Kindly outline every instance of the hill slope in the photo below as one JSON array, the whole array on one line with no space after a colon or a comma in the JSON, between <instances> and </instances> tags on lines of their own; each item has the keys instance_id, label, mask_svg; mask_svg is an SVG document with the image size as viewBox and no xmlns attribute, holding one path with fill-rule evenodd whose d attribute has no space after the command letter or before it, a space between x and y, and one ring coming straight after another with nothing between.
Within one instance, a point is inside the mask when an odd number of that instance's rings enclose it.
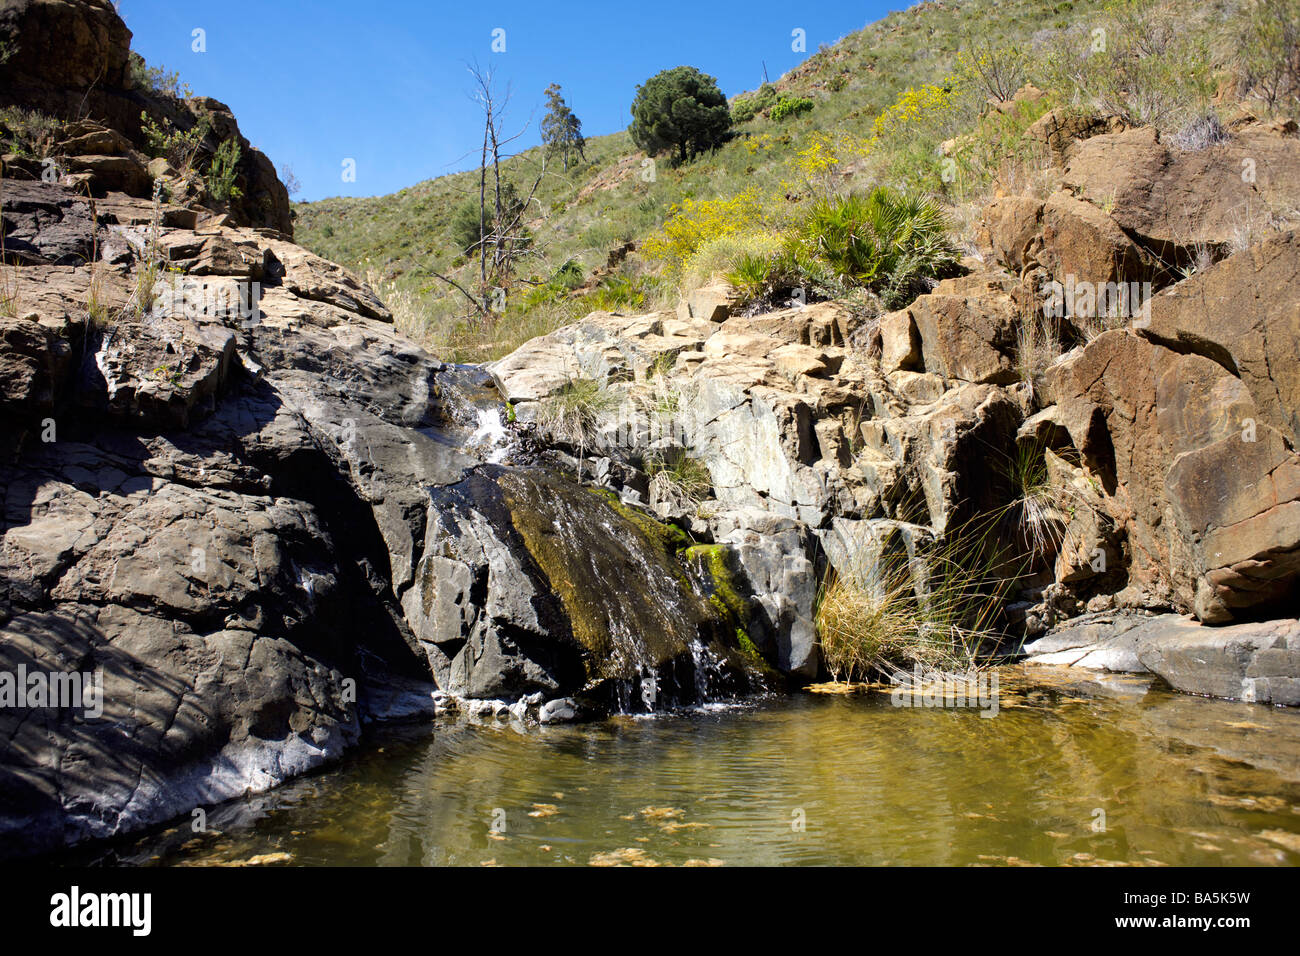
<instances>
[{"instance_id":1,"label":"hill slope","mask_svg":"<svg viewBox=\"0 0 1300 956\"><path fill-rule=\"evenodd\" d=\"M1035 156L1018 156L1020 133L1054 103L1095 97L1094 78L1106 84L1102 94L1131 95L1086 62L1100 18L1144 65L1148 46L1159 54L1148 59L1166 73L1140 78L1160 90L1161 106L1183 121L1195 113L1189 104L1209 102L1210 29L1242 6L1233 0L1170 6L1159 21L1139 19L1150 0L931 0L885 18L821 50L773 84L771 94L809 97L813 110L778 122L761 112L737 127L728 145L676 168L659 158L651 182L626 131L589 140L585 162L564 171L555 162L546 169L533 204L534 255L524 262L504 316L489 323L468 321L464 299L433 275L439 272L471 285L475 277L448 229L456 208L477 195L477 170L432 179L384 197L330 199L295 205L297 235L307 247L368 277L393 308L406 332L445 358L474 362L499 357L530 337L571 321L593 308L671 306L680 291L679 278L636 254L624 260L620 251L655 234L683 203L748 193L761 198L765 216L788 220L811 195L810 176L834 177L836 190L885 181L939 195L963 249L971 251L978 199L988 198L998 181L1035 176ZM1010 65L1015 80L1031 79L1053 92L993 122L979 118L989 92L970 64L972 54ZM543 151L535 147L505 162L506 177L525 191L542 167ZM939 164L953 141L968 144L954 178L940 174ZM1186 70L1189 41L1179 34L1205 39L1205 51L1193 70ZM572 259L582 272L537 289ZM963 67L970 82L954 93L951 77ZM872 144L874 155L864 158L864 143Z\"/></svg>"}]
</instances>

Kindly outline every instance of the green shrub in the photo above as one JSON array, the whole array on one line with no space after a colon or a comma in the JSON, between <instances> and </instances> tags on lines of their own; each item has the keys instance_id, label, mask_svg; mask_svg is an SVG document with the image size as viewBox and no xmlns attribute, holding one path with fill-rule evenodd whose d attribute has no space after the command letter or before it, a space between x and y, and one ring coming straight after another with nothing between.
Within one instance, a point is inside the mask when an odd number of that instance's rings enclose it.
<instances>
[{"instance_id":1,"label":"green shrub","mask_svg":"<svg viewBox=\"0 0 1300 956\"><path fill-rule=\"evenodd\" d=\"M946 221L936 202L927 197L901 193L886 187L878 187L867 194L852 193L847 196L818 199L799 229L799 238L808 250L825 264L843 286L865 286L878 293L887 308L898 308L925 290L925 280L948 273L958 258L947 236Z\"/></svg>"},{"instance_id":2,"label":"green shrub","mask_svg":"<svg viewBox=\"0 0 1300 956\"><path fill-rule=\"evenodd\" d=\"M149 67L143 57L133 51L129 55L129 70L133 86L139 89L177 97L188 97L192 93L186 84L181 83L177 72L169 71L162 67Z\"/></svg>"},{"instance_id":3,"label":"green shrub","mask_svg":"<svg viewBox=\"0 0 1300 956\"><path fill-rule=\"evenodd\" d=\"M192 171L195 159L211 127L208 115L200 115L193 126L187 130L179 130L165 119L161 125L149 116L147 112L141 111L142 130L146 138L147 150L152 156L165 158L183 176L188 176Z\"/></svg>"},{"instance_id":4,"label":"green shrub","mask_svg":"<svg viewBox=\"0 0 1300 956\"><path fill-rule=\"evenodd\" d=\"M209 194L218 202L224 202L242 197L242 191L233 184L238 175L238 166L241 154L241 149L236 138L230 137L222 142L217 148L207 174L207 186Z\"/></svg>"},{"instance_id":5,"label":"green shrub","mask_svg":"<svg viewBox=\"0 0 1300 956\"><path fill-rule=\"evenodd\" d=\"M0 151L14 153L28 158L43 159L50 155L55 141L59 136L65 125L63 121L35 110L28 110L17 107L7 107L0 110Z\"/></svg>"},{"instance_id":6,"label":"green shrub","mask_svg":"<svg viewBox=\"0 0 1300 956\"><path fill-rule=\"evenodd\" d=\"M464 200L455 209L448 224L448 233L459 251L467 255L477 250L481 239L480 226L488 239L499 231L496 215L496 196L490 187L484 198L485 208L481 213L477 187L473 196ZM511 181L503 181L501 191L502 216L500 226L501 231L523 210L523 201Z\"/></svg>"},{"instance_id":7,"label":"green shrub","mask_svg":"<svg viewBox=\"0 0 1300 956\"><path fill-rule=\"evenodd\" d=\"M779 122L791 117L799 116L812 110L814 106L813 100L803 97L791 96L782 98L771 108L770 116L773 120Z\"/></svg>"},{"instance_id":8,"label":"green shrub","mask_svg":"<svg viewBox=\"0 0 1300 956\"><path fill-rule=\"evenodd\" d=\"M758 90L750 94L738 96L732 105L731 112L733 123L741 123L748 122L775 105L777 101L777 94L775 88L769 83L764 83Z\"/></svg>"},{"instance_id":9,"label":"green shrub","mask_svg":"<svg viewBox=\"0 0 1300 956\"><path fill-rule=\"evenodd\" d=\"M532 309L549 302L556 302L567 297L569 293L581 286L584 280L581 264L572 258L565 261L547 281L534 287L524 296L522 307L526 310Z\"/></svg>"},{"instance_id":10,"label":"green shrub","mask_svg":"<svg viewBox=\"0 0 1300 956\"><path fill-rule=\"evenodd\" d=\"M1292 106L1300 95L1300 0L1254 0L1244 6L1237 29L1236 60L1246 90L1263 99L1272 110L1290 101Z\"/></svg>"}]
</instances>

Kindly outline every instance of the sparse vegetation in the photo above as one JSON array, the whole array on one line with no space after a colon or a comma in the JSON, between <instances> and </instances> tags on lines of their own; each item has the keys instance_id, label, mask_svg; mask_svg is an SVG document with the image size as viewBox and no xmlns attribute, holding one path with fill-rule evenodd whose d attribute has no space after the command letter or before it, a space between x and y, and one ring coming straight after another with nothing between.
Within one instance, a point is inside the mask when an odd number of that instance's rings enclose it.
<instances>
[{"instance_id":1,"label":"sparse vegetation","mask_svg":"<svg viewBox=\"0 0 1300 956\"><path fill-rule=\"evenodd\" d=\"M538 424L556 439L578 448L580 459L594 437L604 416L617 404L617 397L598 381L588 377L575 377L556 393L539 403Z\"/></svg>"},{"instance_id":2,"label":"sparse vegetation","mask_svg":"<svg viewBox=\"0 0 1300 956\"><path fill-rule=\"evenodd\" d=\"M1037 399L1045 371L1059 359L1063 353L1061 322L1053 316L1036 314L1021 321L1017 331L1017 367L1021 380L1029 387L1031 400Z\"/></svg>"},{"instance_id":3,"label":"sparse vegetation","mask_svg":"<svg viewBox=\"0 0 1300 956\"><path fill-rule=\"evenodd\" d=\"M152 156L165 158L183 179L188 179L194 173L196 160L210 128L210 121L206 115L200 115L195 124L186 130L177 129L168 122L158 123L147 112L141 111L141 124L149 152Z\"/></svg>"},{"instance_id":4,"label":"sparse vegetation","mask_svg":"<svg viewBox=\"0 0 1300 956\"><path fill-rule=\"evenodd\" d=\"M700 461L686 454L666 455L659 454L649 457L645 463L645 470L650 479L649 493L651 502L666 502L693 512L697 511L712 489L712 479L707 467Z\"/></svg>"},{"instance_id":5,"label":"sparse vegetation","mask_svg":"<svg viewBox=\"0 0 1300 956\"><path fill-rule=\"evenodd\" d=\"M51 155L55 143L65 125L64 121L35 110L30 110L12 106L0 109L0 152L12 153L21 157L42 160Z\"/></svg>"},{"instance_id":6,"label":"sparse vegetation","mask_svg":"<svg viewBox=\"0 0 1300 956\"><path fill-rule=\"evenodd\" d=\"M236 138L232 137L223 141L218 147L213 157L206 177L208 191L212 198L218 202L224 202L242 197L242 190L233 184L239 173L238 166L242 152Z\"/></svg>"},{"instance_id":7,"label":"sparse vegetation","mask_svg":"<svg viewBox=\"0 0 1300 956\"><path fill-rule=\"evenodd\" d=\"M164 270L163 258L160 248L162 193L162 179L157 179L154 183L151 220L148 237L136 263L135 284L128 311L136 318L142 318L152 309L157 297L157 283Z\"/></svg>"},{"instance_id":8,"label":"sparse vegetation","mask_svg":"<svg viewBox=\"0 0 1300 956\"><path fill-rule=\"evenodd\" d=\"M1288 64L1285 34L1273 28L1277 11L1300 0L1249 0L1188 8L1167 0L972 0L959 4L924 4L890 15L812 56L793 73L732 99L733 138L678 164L642 165L631 130L585 140L584 156L545 172L525 222L532 237L529 263L509 295L510 308L489 322L464 322L458 295L434 278L433 272L468 281L472 262L444 230L454 208L478 196L478 172L457 173L377 199L334 199L296 206L298 236L316 252L378 276L387 296L398 293L412 304L404 328L447 358L486 360L597 307L581 295L530 301L527 292L572 258L588 273L602 266L611 249L631 238L639 248L607 286L620 300L629 287L646 292L643 307L672 307L674 294L716 276L730 276L756 308L779 303L796 276L816 295L878 295L896 304L923 287L924 277L906 268L898 286L846 287L822 259L785 242L815 203L884 188L934 202L949 225L947 238L953 249L972 254L981 207L998 190L1044 197L1054 184L1047 149L1024 132L1049 109L1107 110L1158 120L1170 136L1182 132L1188 146L1211 141L1226 115L1209 94L1229 67L1246 93L1294 113L1298 103L1286 93ZM544 146L502 159L502 173L511 182L530 182L542 166ZM770 114L781 99L804 98L816 104L812 112L775 121ZM1008 102L1023 80L1044 92ZM592 299L608 308L612 301L597 290Z\"/></svg>"},{"instance_id":9,"label":"sparse vegetation","mask_svg":"<svg viewBox=\"0 0 1300 956\"><path fill-rule=\"evenodd\" d=\"M140 55L132 50L129 60L129 69L133 85L137 88L180 98L186 98L192 95L189 87L180 81L179 74L161 67L150 67Z\"/></svg>"},{"instance_id":10,"label":"sparse vegetation","mask_svg":"<svg viewBox=\"0 0 1300 956\"><path fill-rule=\"evenodd\" d=\"M985 644L994 637L996 617L1017 576L1007 570L986 521L953 532L944 540L903 540L902 532L889 527L860 542L848 568L824 581L817 598L816 621L825 665L837 681L869 680L876 675L890 675L917 664L927 671L967 671L980 665Z\"/></svg>"}]
</instances>

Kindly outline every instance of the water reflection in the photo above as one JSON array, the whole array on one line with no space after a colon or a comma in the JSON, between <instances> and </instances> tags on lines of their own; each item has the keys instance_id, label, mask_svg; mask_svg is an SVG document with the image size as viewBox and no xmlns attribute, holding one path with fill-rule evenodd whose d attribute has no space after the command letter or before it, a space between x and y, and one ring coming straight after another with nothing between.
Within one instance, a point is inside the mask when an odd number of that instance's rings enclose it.
<instances>
[{"instance_id":1,"label":"water reflection","mask_svg":"<svg viewBox=\"0 0 1300 956\"><path fill-rule=\"evenodd\" d=\"M849 696L804 694L743 707L648 719L619 718L583 726L533 728L455 721L389 733L341 767L209 813L209 833L192 834L187 823L120 846L76 854L76 861L182 864L264 861L314 865L717 864L993 864L1300 864L1300 713L1175 695L1126 677L1096 682L1049 670L1003 669L998 717L984 720L976 709L894 708L886 691Z\"/></svg>"}]
</instances>

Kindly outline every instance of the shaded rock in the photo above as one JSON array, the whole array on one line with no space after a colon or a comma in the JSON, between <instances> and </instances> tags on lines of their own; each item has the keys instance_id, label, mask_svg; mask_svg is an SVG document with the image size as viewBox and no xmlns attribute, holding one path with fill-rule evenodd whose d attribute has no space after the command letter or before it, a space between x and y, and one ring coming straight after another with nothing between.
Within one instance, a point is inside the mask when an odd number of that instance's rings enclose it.
<instances>
[{"instance_id":1,"label":"shaded rock","mask_svg":"<svg viewBox=\"0 0 1300 956\"><path fill-rule=\"evenodd\" d=\"M52 411L57 391L72 362L72 350L69 342L51 329L33 321L0 318L0 408L6 416L30 418Z\"/></svg>"},{"instance_id":2,"label":"shaded rock","mask_svg":"<svg viewBox=\"0 0 1300 956\"><path fill-rule=\"evenodd\" d=\"M1043 202L1030 196L998 197L985 207L981 228L982 244L996 261L1017 274L1036 259L1037 249L1041 244Z\"/></svg>"},{"instance_id":3,"label":"shaded rock","mask_svg":"<svg viewBox=\"0 0 1300 956\"><path fill-rule=\"evenodd\" d=\"M22 264L78 265L91 260L96 229L88 201L68 188L42 182L5 182L3 198L3 228L5 256L11 262Z\"/></svg>"}]
</instances>

